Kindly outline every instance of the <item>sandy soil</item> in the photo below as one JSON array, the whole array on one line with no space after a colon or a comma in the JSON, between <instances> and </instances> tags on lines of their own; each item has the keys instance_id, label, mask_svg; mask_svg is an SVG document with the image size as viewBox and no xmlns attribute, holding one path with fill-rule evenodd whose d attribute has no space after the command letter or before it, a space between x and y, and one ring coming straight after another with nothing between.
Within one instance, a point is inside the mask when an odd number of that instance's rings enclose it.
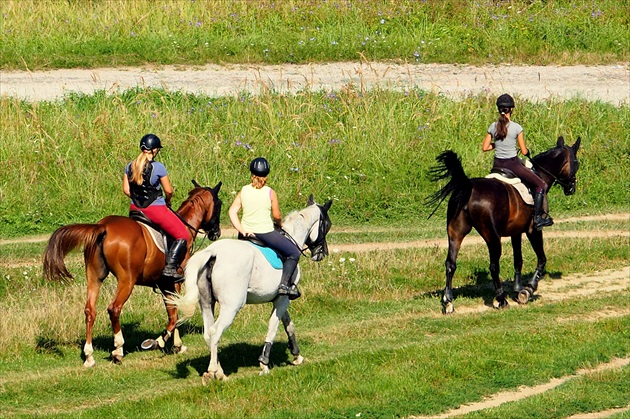
<instances>
[{"instance_id":1,"label":"sandy soil","mask_svg":"<svg viewBox=\"0 0 630 419\"><path fill-rule=\"evenodd\" d=\"M534 101L556 98L565 99L576 97L607 102L617 105L630 103L630 66L626 64L599 66L488 66L480 67L464 65L426 64L401 64L381 62L341 62L337 63L298 65L209 65L197 67L170 66L135 68L66 69L46 71L0 71L0 95L16 96L31 101L59 99L67 92L92 93L97 90L122 91L136 86L157 87L215 96L230 95L245 91L255 94L271 89L278 92L294 92L306 89L317 90L336 90L349 85L364 88L380 87L401 90L417 87L455 98L478 93L500 94L506 92Z\"/></svg>"}]
</instances>

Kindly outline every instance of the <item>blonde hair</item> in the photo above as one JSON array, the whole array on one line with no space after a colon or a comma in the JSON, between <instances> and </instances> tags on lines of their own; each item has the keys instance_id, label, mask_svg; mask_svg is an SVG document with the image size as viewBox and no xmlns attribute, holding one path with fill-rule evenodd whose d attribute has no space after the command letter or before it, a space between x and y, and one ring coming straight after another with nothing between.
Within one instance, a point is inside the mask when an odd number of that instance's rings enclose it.
<instances>
[{"instance_id":1,"label":"blonde hair","mask_svg":"<svg viewBox=\"0 0 630 419\"><path fill-rule=\"evenodd\" d=\"M143 152L132 162L131 167L132 176L131 181L138 185L142 185L143 181L143 173L146 166L149 161L149 157L147 153Z\"/></svg>"},{"instance_id":2,"label":"blonde hair","mask_svg":"<svg viewBox=\"0 0 630 419\"><path fill-rule=\"evenodd\" d=\"M252 186L257 189L261 189L265 185L267 181L267 177L262 177L254 175L252 175Z\"/></svg>"}]
</instances>

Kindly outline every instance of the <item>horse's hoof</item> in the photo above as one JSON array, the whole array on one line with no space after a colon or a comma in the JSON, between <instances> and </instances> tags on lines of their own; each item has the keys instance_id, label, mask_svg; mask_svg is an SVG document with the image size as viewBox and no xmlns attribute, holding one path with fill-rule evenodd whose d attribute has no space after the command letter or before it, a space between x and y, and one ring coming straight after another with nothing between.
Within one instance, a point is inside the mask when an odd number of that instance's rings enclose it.
<instances>
[{"instance_id":1,"label":"horse's hoof","mask_svg":"<svg viewBox=\"0 0 630 419\"><path fill-rule=\"evenodd\" d=\"M181 354L186 352L187 351L187 347L183 345L181 346L173 346L172 349L173 353L176 354Z\"/></svg>"},{"instance_id":2,"label":"horse's hoof","mask_svg":"<svg viewBox=\"0 0 630 419\"><path fill-rule=\"evenodd\" d=\"M454 313L454 306L452 302L448 302L448 303L443 304L443 314L450 314Z\"/></svg>"},{"instance_id":3,"label":"horse's hoof","mask_svg":"<svg viewBox=\"0 0 630 419\"><path fill-rule=\"evenodd\" d=\"M261 363L259 363L261 370L259 374L261 376L269 374L270 371L268 365Z\"/></svg>"},{"instance_id":4,"label":"horse's hoof","mask_svg":"<svg viewBox=\"0 0 630 419\"><path fill-rule=\"evenodd\" d=\"M83 365L85 366L83 367L89 368L93 367L95 365L95 361L93 357L91 356L87 358L86 359Z\"/></svg>"},{"instance_id":5,"label":"horse's hoof","mask_svg":"<svg viewBox=\"0 0 630 419\"><path fill-rule=\"evenodd\" d=\"M157 341L153 339L146 339L146 340L142 342L140 346L142 350L153 350L158 348L158 346L159 346Z\"/></svg>"},{"instance_id":6,"label":"horse's hoof","mask_svg":"<svg viewBox=\"0 0 630 419\"><path fill-rule=\"evenodd\" d=\"M526 287L518 294L517 299L518 303L523 304L527 304L532 296L534 294L533 293L531 289L532 288Z\"/></svg>"},{"instance_id":7,"label":"horse's hoof","mask_svg":"<svg viewBox=\"0 0 630 419\"><path fill-rule=\"evenodd\" d=\"M496 301L493 303L493 307L496 309L502 309L509 308L509 304L506 299L504 299L500 301Z\"/></svg>"},{"instance_id":8,"label":"horse's hoof","mask_svg":"<svg viewBox=\"0 0 630 419\"><path fill-rule=\"evenodd\" d=\"M305 359L300 355L296 355L291 363L293 365L301 365L304 361Z\"/></svg>"},{"instance_id":9,"label":"horse's hoof","mask_svg":"<svg viewBox=\"0 0 630 419\"><path fill-rule=\"evenodd\" d=\"M122 363L123 357L118 355L112 355L112 356L111 360L113 364L117 365L121 365Z\"/></svg>"},{"instance_id":10,"label":"horse's hoof","mask_svg":"<svg viewBox=\"0 0 630 419\"><path fill-rule=\"evenodd\" d=\"M204 373L202 377L202 383L205 387L210 381L225 381L229 378L223 373L222 369L221 371L209 372L209 371Z\"/></svg>"}]
</instances>

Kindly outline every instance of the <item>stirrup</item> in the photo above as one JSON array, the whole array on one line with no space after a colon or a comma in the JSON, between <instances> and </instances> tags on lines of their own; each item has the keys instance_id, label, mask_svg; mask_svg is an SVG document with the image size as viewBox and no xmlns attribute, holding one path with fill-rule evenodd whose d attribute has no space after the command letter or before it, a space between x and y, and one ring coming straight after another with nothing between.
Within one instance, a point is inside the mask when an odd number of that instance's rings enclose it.
<instances>
[{"instance_id":1,"label":"stirrup","mask_svg":"<svg viewBox=\"0 0 630 419\"><path fill-rule=\"evenodd\" d=\"M278 288L278 294L281 295L289 295L290 293L290 289L287 285L281 284Z\"/></svg>"},{"instance_id":2,"label":"stirrup","mask_svg":"<svg viewBox=\"0 0 630 419\"><path fill-rule=\"evenodd\" d=\"M554 224L553 219L550 217L544 218L540 216L534 219L534 223L536 230L540 230L544 227L546 227L550 226Z\"/></svg>"},{"instance_id":3,"label":"stirrup","mask_svg":"<svg viewBox=\"0 0 630 419\"><path fill-rule=\"evenodd\" d=\"M290 286L288 296L289 294L289 300L294 300L301 297L301 293L296 285L292 285Z\"/></svg>"},{"instance_id":4,"label":"stirrup","mask_svg":"<svg viewBox=\"0 0 630 419\"><path fill-rule=\"evenodd\" d=\"M162 272L162 276L168 278L173 279L175 283L183 282L185 278L184 277L184 276L179 273L178 268L168 267L168 266L164 268Z\"/></svg>"}]
</instances>

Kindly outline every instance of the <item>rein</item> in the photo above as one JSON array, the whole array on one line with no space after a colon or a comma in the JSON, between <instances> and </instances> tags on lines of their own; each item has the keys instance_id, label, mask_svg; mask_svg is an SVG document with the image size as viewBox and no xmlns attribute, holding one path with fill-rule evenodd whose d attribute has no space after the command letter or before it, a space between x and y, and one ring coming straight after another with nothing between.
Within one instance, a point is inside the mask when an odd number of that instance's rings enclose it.
<instances>
[{"instance_id":1,"label":"rein","mask_svg":"<svg viewBox=\"0 0 630 419\"><path fill-rule=\"evenodd\" d=\"M571 173L567 179L561 179L543 167L538 163L533 160L535 159L530 159L530 161L536 170L543 172L549 176L553 179L553 181L549 188L551 188L554 182L557 183L566 188L571 186L568 179L575 174L576 169L571 168ZM572 164L577 159L571 159L569 165L576 166Z\"/></svg>"},{"instance_id":2,"label":"rein","mask_svg":"<svg viewBox=\"0 0 630 419\"><path fill-rule=\"evenodd\" d=\"M308 255L304 252L307 250L311 250L311 245L314 249L322 242L325 240L325 234L322 234L323 226L323 215L320 209L319 223L319 227L318 236L316 240L312 242L310 246L305 242L306 247L302 248L298 245L297 241L285 230L281 229L282 233L293 243L303 256L307 257ZM310 233L312 226L309 230L309 234L307 236L307 240L309 236L310 238ZM304 218L304 214L298 214L303 218Z\"/></svg>"}]
</instances>

